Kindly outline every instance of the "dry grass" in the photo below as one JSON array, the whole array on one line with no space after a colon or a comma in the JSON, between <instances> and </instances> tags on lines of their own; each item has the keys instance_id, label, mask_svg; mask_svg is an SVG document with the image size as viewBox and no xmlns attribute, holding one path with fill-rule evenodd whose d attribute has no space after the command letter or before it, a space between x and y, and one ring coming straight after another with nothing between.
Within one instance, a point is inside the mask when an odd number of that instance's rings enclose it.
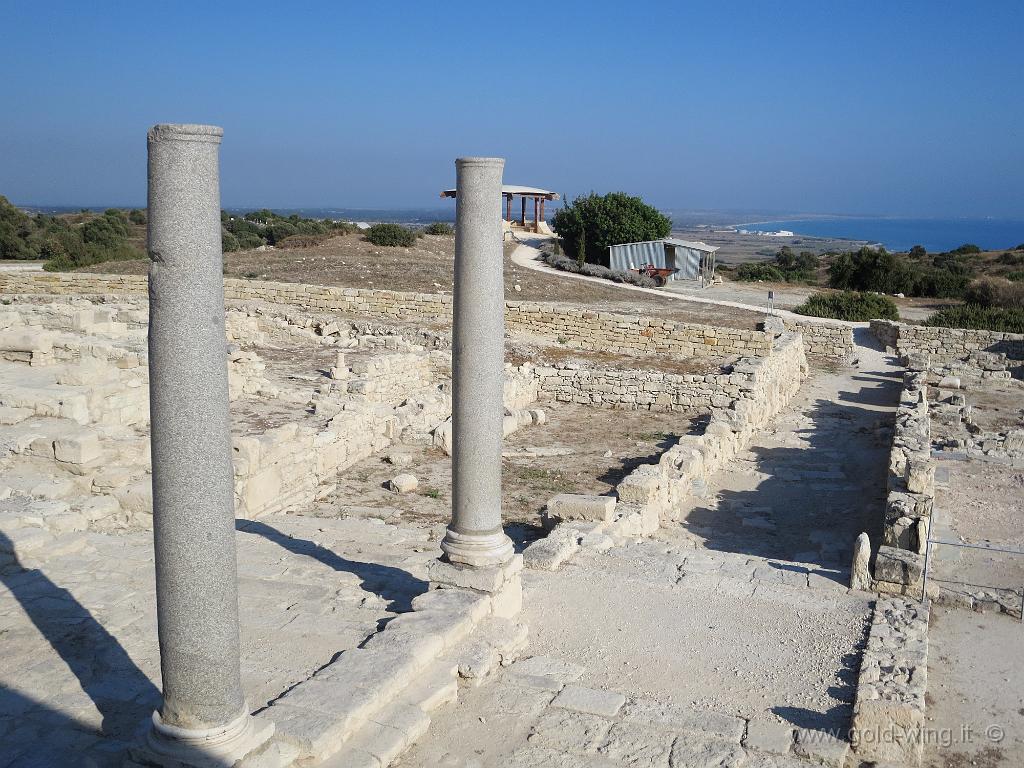
<instances>
[{"instance_id":1,"label":"dry grass","mask_svg":"<svg viewBox=\"0 0 1024 768\"><path fill-rule=\"evenodd\" d=\"M423 292L428 293L451 292L453 283L454 238L444 236L424 236L411 248L376 247L357 234L330 238L320 245L299 248L242 251L225 254L225 275L230 277L360 288ZM513 247L510 243L506 248L504 266L506 298L514 300L571 303L619 313L652 315L680 322L753 329L760 318L760 313L701 304L625 290L612 284L606 285L538 272L517 266L507 257ZM146 274L148 261L101 263L83 270L100 273Z\"/></svg>"}]
</instances>

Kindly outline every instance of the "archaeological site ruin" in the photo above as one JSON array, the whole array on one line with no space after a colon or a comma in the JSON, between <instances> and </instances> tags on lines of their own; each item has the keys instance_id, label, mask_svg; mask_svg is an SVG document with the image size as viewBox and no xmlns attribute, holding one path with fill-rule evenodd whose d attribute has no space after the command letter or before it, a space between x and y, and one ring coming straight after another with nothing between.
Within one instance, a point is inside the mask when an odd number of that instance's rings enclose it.
<instances>
[{"instance_id":1,"label":"archaeological site ruin","mask_svg":"<svg viewBox=\"0 0 1024 768\"><path fill-rule=\"evenodd\" d=\"M711 305L704 325L580 305L507 300L503 280L502 159L456 159L455 291L432 294L226 278L222 272L219 178L220 128L158 124L148 134L148 276L0 271L0 765L217 767L620 766L773 768L943 765L947 749L1024 764L1024 720L1013 678L1021 649L1024 335L759 313L748 326L718 325Z\"/></svg>"}]
</instances>

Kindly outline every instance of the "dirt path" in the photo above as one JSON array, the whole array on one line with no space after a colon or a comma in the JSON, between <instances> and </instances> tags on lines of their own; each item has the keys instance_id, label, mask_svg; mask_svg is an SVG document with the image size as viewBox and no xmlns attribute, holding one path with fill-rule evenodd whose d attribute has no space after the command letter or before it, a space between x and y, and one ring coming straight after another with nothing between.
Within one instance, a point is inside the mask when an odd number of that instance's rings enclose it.
<instances>
[{"instance_id":1,"label":"dirt path","mask_svg":"<svg viewBox=\"0 0 1024 768\"><path fill-rule=\"evenodd\" d=\"M846 734L871 601L866 595L847 591L849 557L856 534L880 521L891 420L901 380L897 367L879 351L864 347L858 368L817 372L790 405L735 464L714 478L683 524L662 528L654 538L599 553L587 550L556 573L527 571L524 619L532 632L527 657L478 689L465 691L457 705L438 716L429 734L400 762L404 766L506 766L510 765L643 766L735 765L746 750L748 765L801 766L797 751L827 765L847 747L829 736ZM566 709L565 701L580 697L591 703Z\"/></svg>"}]
</instances>

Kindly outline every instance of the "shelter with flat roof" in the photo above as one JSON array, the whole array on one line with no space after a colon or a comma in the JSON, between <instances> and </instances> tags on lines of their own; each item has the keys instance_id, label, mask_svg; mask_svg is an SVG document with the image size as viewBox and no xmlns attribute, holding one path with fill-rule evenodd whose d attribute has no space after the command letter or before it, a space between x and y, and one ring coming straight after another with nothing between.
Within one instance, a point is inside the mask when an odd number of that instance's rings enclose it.
<instances>
[{"instance_id":1,"label":"shelter with flat roof","mask_svg":"<svg viewBox=\"0 0 1024 768\"><path fill-rule=\"evenodd\" d=\"M507 230L516 227L538 233L552 233L545 220L545 201L559 200L559 194L546 190L532 187L512 185L503 185L501 193L504 200L504 219ZM513 202L516 197L520 198L520 210L518 219L513 219ZM441 192L441 198L456 198L456 189L449 189ZM532 208L532 219L527 219L528 199Z\"/></svg>"}]
</instances>

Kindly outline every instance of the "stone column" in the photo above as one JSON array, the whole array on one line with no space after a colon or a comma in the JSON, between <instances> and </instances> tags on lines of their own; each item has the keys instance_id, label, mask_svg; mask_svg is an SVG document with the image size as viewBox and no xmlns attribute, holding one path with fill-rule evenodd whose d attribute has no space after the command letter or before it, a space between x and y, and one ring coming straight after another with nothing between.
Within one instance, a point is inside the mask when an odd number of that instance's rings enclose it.
<instances>
[{"instance_id":1,"label":"stone column","mask_svg":"<svg viewBox=\"0 0 1024 768\"><path fill-rule=\"evenodd\" d=\"M218 154L223 129L214 126L165 124L152 127L148 136L149 356L154 542L163 703L138 759L159 764L230 765L270 737L268 732L257 733L241 688L233 488L221 240Z\"/></svg>"},{"instance_id":2,"label":"stone column","mask_svg":"<svg viewBox=\"0 0 1024 768\"><path fill-rule=\"evenodd\" d=\"M501 184L504 161L499 158L461 158L456 161L457 178L453 350L453 466L452 520L440 546L451 562L480 567L494 566L507 562L513 554L512 542L503 532L501 510L501 457L503 432L504 340L503 235L501 212Z\"/></svg>"}]
</instances>

